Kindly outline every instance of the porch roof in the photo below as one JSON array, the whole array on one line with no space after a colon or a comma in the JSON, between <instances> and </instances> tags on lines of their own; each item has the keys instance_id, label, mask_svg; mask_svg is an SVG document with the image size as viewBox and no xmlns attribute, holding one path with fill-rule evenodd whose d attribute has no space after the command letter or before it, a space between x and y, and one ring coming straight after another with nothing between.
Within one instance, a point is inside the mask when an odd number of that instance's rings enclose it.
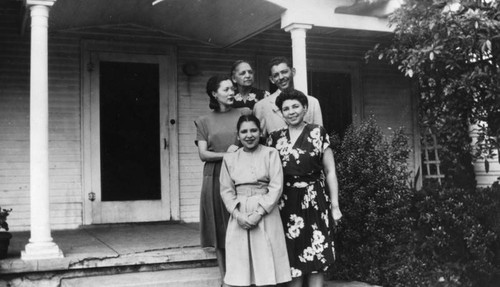
<instances>
[{"instance_id":1,"label":"porch roof","mask_svg":"<svg viewBox=\"0 0 500 287\"><path fill-rule=\"evenodd\" d=\"M147 0L88 0L84 1L76 0L57 0L51 10L49 26L51 30L62 30L101 26L122 25L133 25L159 31L169 35L179 36L183 38L196 40L216 46L223 47L233 45L250 37L279 22L281 15L285 10L282 6L263 0L165 0L161 1Z\"/></svg>"},{"instance_id":2,"label":"porch roof","mask_svg":"<svg viewBox=\"0 0 500 287\"><path fill-rule=\"evenodd\" d=\"M90 0L83 1L76 0L38 0L54 3L50 11L49 26L50 31L86 29L84 28L120 26L141 28L158 31L167 35L193 40L218 47L229 47L241 42L279 23L284 28L295 23L312 25L314 29L339 31L345 29L347 34L352 31L385 32L393 32L385 17L401 4L401 0L255 0L251 1L243 0ZM25 31L28 27L29 14L26 9L22 26ZM28 1L26 0L9 0L13 1Z\"/></svg>"}]
</instances>

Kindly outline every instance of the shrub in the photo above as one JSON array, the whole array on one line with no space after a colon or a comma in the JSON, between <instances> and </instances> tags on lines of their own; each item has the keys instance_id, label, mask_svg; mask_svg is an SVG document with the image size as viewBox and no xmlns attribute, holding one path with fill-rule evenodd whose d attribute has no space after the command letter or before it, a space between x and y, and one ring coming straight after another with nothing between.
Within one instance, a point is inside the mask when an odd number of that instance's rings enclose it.
<instances>
[{"instance_id":1,"label":"shrub","mask_svg":"<svg viewBox=\"0 0 500 287\"><path fill-rule=\"evenodd\" d=\"M331 272L336 278L348 280L358 280L386 285L391 279L391 272L399 262L391 255L396 249L401 248L402 244L410 241L411 229L414 219L409 215L412 192L408 182L409 174L406 160L410 151L407 144L407 139L402 130L395 132L390 142L385 140L374 119L370 119L358 126L349 128L346 133L341 143L337 135L332 136L332 146L334 150L340 189L339 200L344 217L336 232L336 240L337 260L335 266Z\"/></svg>"},{"instance_id":2,"label":"shrub","mask_svg":"<svg viewBox=\"0 0 500 287\"><path fill-rule=\"evenodd\" d=\"M329 275L337 279L362 281L387 286L478 286L494 287L500 280L500 187L497 182L490 188L458 188L451 186L425 186L420 192L412 189L408 181L410 177L406 161L410 151L407 145L407 139L400 129L394 134L390 142L385 140L372 118L356 127L350 127L341 142L338 135L332 135L332 146L334 150L340 189L339 200L344 217L336 232L336 242L337 260Z\"/></svg>"},{"instance_id":3,"label":"shrub","mask_svg":"<svg viewBox=\"0 0 500 287\"><path fill-rule=\"evenodd\" d=\"M500 245L499 241L500 231L500 189L497 182L490 188L474 188L470 189L446 188L437 186L427 187L415 193L413 202L416 216L416 222L412 246L413 256L419 259L421 266L409 265L415 279L419 284L415 286L497 286L500 275Z\"/></svg>"},{"instance_id":4,"label":"shrub","mask_svg":"<svg viewBox=\"0 0 500 287\"><path fill-rule=\"evenodd\" d=\"M7 221L7 218L12 210L13 209L2 209L0 206L0 230L3 229L6 231L10 230L9 229Z\"/></svg>"}]
</instances>

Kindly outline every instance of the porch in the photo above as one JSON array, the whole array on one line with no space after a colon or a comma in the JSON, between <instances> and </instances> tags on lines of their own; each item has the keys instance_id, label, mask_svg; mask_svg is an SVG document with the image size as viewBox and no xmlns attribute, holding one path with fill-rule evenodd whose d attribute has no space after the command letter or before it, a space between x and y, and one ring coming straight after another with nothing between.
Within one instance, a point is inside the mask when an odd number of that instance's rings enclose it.
<instances>
[{"instance_id":1,"label":"porch","mask_svg":"<svg viewBox=\"0 0 500 287\"><path fill-rule=\"evenodd\" d=\"M199 224L171 223L160 222L156 223L96 225L76 229L53 231L51 235L64 254L64 258L25 261L19 257L30 237L30 232L12 232L13 236L9 248L8 257L0 261L0 286L182 286L201 287L220 286L220 277L214 251L208 248L202 249L199 245ZM368 287L372 285L358 282L329 281L324 285L330 287Z\"/></svg>"},{"instance_id":2,"label":"porch","mask_svg":"<svg viewBox=\"0 0 500 287\"><path fill-rule=\"evenodd\" d=\"M13 236L9 248L8 257L0 261L0 286L11 283L7 286L197 286L220 286L220 277L213 250L199 247L199 224L162 223L106 225L99 225L71 230L52 231L52 237L64 254L64 258L25 261L19 257L30 237L30 232L12 232Z\"/></svg>"}]
</instances>

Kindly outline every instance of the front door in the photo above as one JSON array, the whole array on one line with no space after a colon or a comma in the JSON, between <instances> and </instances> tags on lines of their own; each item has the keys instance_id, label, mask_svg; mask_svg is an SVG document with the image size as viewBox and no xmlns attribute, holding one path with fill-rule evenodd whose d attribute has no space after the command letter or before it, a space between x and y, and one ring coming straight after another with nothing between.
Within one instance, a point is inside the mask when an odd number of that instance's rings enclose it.
<instances>
[{"instance_id":1,"label":"front door","mask_svg":"<svg viewBox=\"0 0 500 287\"><path fill-rule=\"evenodd\" d=\"M171 219L171 211L169 187L172 179L170 175L170 145L168 115L168 89L164 88L166 84L174 85L176 83L165 83L166 60L163 56L92 52L89 59L93 69L90 75L90 94L91 124L90 122L92 191L89 195L92 223L106 223L160 221Z\"/></svg>"},{"instance_id":2,"label":"front door","mask_svg":"<svg viewBox=\"0 0 500 287\"><path fill-rule=\"evenodd\" d=\"M309 94L315 96L318 100L320 102L323 118L324 127L329 134L335 133L342 137L347 129L349 125L351 125L353 120L352 107L351 77L350 73L340 72L318 71L312 71L308 73L308 82Z\"/></svg>"}]
</instances>

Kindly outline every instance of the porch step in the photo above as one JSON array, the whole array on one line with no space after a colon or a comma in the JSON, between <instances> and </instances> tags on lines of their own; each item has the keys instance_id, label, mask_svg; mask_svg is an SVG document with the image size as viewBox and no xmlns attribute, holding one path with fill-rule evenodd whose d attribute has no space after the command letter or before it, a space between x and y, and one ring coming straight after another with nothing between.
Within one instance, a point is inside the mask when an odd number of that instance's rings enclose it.
<instances>
[{"instance_id":1,"label":"porch step","mask_svg":"<svg viewBox=\"0 0 500 287\"><path fill-rule=\"evenodd\" d=\"M10 244L8 258L0 260L0 286L33 287L86 286L220 286L220 281L215 252L214 248L202 248L199 244L199 227L189 224L146 224L142 223L113 226L96 226L74 230L57 231L53 233L54 240L64 252L64 258L32 260L21 260L20 254L29 238L29 233L25 232L15 234Z\"/></svg>"},{"instance_id":2,"label":"porch step","mask_svg":"<svg viewBox=\"0 0 500 287\"><path fill-rule=\"evenodd\" d=\"M197 268L174 270L167 270L151 272L145 272L97 276L86 277L66 279L61 280L61 287L83 287L87 286L120 287L124 286L128 287L137 286L154 287L152 286L173 287L181 286L186 287L215 287L220 286L221 282L218 267L202 267Z\"/></svg>"}]
</instances>

